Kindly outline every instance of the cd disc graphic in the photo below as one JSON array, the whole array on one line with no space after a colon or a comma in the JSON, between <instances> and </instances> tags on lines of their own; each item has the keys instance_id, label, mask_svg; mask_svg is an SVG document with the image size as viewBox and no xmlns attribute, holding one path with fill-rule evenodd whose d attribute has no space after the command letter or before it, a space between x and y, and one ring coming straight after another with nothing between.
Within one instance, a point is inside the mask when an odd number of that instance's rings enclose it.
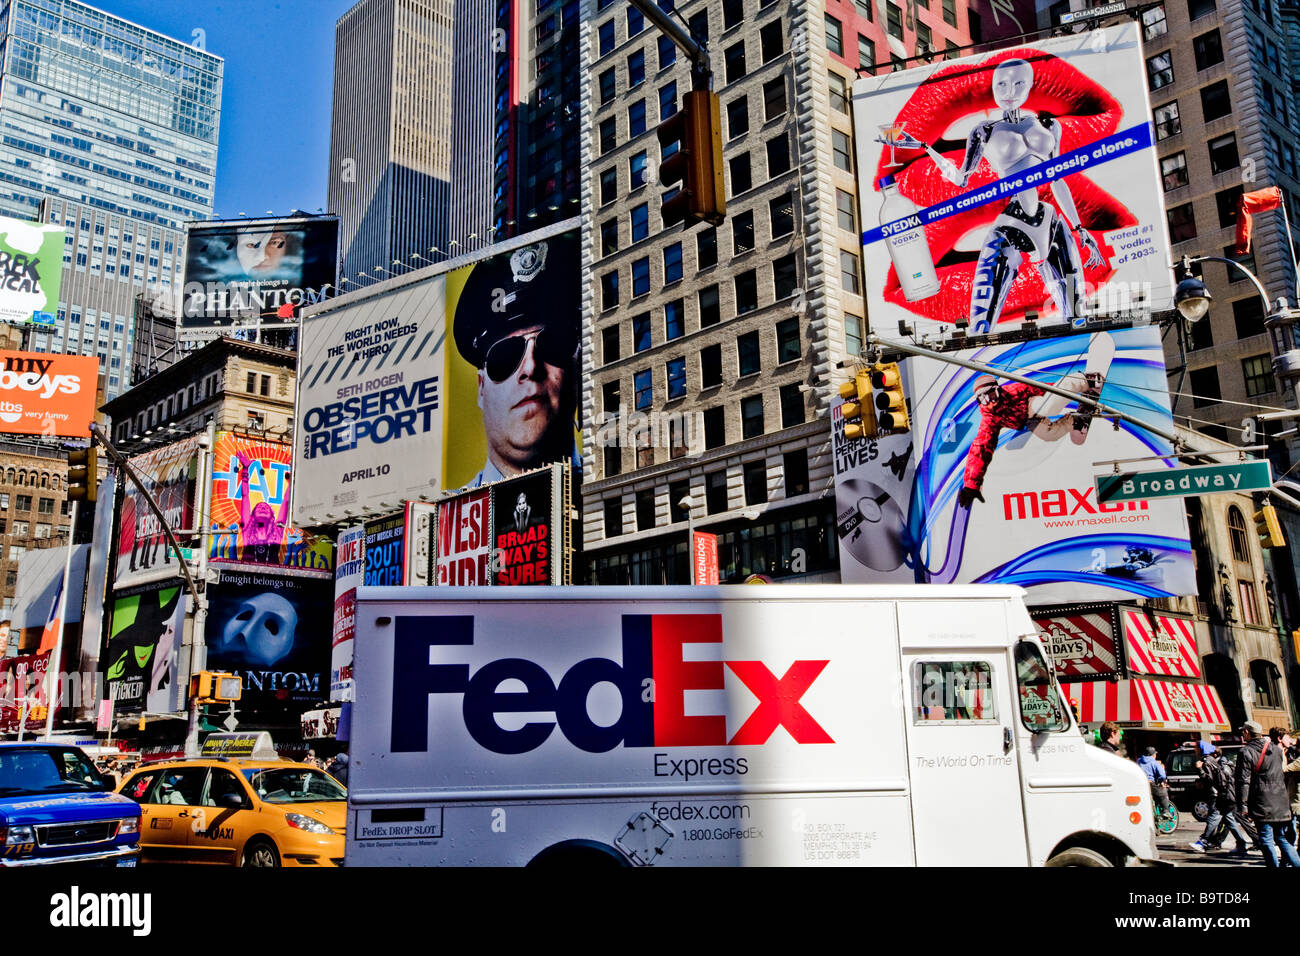
<instances>
[{"instance_id":1,"label":"cd disc graphic","mask_svg":"<svg viewBox=\"0 0 1300 956\"><path fill-rule=\"evenodd\" d=\"M838 529L842 546L860 563L875 570L892 572L903 565L906 553L903 545L904 517L901 509L883 489L867 480L852 478L839 483L845 502L856 502L856 508L845 507L842 511Z\"/></svg>"}]
</instances>

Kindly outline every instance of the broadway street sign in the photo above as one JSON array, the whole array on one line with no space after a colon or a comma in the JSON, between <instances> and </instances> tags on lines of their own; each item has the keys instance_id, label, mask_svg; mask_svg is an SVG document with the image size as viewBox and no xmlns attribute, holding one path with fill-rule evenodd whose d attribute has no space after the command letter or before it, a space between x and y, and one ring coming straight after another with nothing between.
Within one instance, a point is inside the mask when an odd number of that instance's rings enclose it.
<instances>
[{"instance_id":1,"label":"broadway street sign","mask_svg":"<svg viewBox=\"0 0 1300 956\"><path fill-rule=\"evenodd\" d=\"M1261 491L1270 489L1272 485L1271 469L1268 460L1251 460L1229 464L1197 466L1138 473L1124 473L1095 476L1095 484L1099 502L1117 502L1215 493Z\"/></svg>"}]
</instances>

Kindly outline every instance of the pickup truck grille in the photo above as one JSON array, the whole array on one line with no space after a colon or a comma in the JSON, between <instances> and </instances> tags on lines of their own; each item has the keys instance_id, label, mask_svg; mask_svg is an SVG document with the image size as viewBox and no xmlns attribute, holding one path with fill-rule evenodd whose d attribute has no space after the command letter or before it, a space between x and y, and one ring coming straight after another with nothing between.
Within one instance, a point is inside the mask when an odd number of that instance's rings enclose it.
<instances>
[{"instance_id":1,"label":"pickup truck grille","mask_svg":"<svg viewBox=\"0 0 1300 956\"><path fill-rule=\"evenodd\" d=\"M118 820L107 820L55 825L36 826L35 830L37 843L43 847L60 846L71 846L104 842L113 838L116 834L119 824Z\"/></svg>"}]
</instances>

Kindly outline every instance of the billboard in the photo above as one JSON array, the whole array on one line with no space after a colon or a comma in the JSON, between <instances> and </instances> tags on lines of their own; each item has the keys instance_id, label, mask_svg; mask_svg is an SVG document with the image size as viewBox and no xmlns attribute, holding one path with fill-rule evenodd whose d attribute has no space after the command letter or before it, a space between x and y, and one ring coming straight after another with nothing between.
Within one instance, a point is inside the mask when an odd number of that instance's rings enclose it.
<instances>
[{"instance_id":1,"label":"billboard","mask_svg":"<svg viewBox=\"0 0 1300 956\"><path fill-rule=\"evenodd\" d=\"M331 634L334 582L315 578L222 569L219 583L209 586L209 608L206 627L207 669L227 671L243 677L241 707L323 701L330 697Z\"/></svg>"},{"instance_id":2,"label":"billboard","mask_svg":"<svg viewBox=\"0 0 1300 956\"><path fill-rule=\"evenodd\" d=\"M112 602L110 630L104 664L109 697L116 713L153 712L169 712L182 708L184 688L176 687L177 661L182 641L186 603L184 588L178 582L147 589L128 596L116 595Z\"/></svg>"},{"instance_id":3,"label":"billboard","mask_svg":"<svg viewBox=\"0 0 1300 956\"><path fill-rule=\"evenodd\" d=\"M496 556L493 566L493 585L538 585L559 584L563 568L564 521L556 519L563 514L563 465L556 466L491 486L493 538Z\"/></svg>"},{"instance_id":4,"label":"billboard","mask_svg":"<svg viewBox=\"0 0 1300 956\"><path fill-rule=\"evenodd\" d=\"M159 522L134 481L128 481L123 494L114 580L116 588L177 576L180 572L177 556L169 545ZM129 458L129 464L147 487L167 519L168 526L175 532L194 527L195 491L199 437L192 436ZM188 537L176 534L188 560L192 555L192 549L186 546Z\"/></svg>"},{"instance_id":5,"label":"billboard","mask_svg":"<svg viewBox=\"0 0 1300 956\"><path fill-rule=\"evenodd\" d=\"M1196 594L1184 503L1178 499L1099 504L1093 485L1093 462L1171 454L1169 442L1136 425L1091 419L1073 402L1036 388L928 358L911 358L902 363L905 390L912 407L912 431L850 441L843 439L838 406L833 413L832 433L836 472L836 509L843 582L1008 583L1027 587L1031 604ZM1173 431L1159 330L1142 328L1007 343L953 353L955 357L1003 369L1074 392L1096 387L1101 401L1167 432Z\"/></svg>"},{"instance_id":6,"label":"billboard","mask_svg":"<svg viewBox=\"0 0 1300 956\"><path fill-rule=\"evenodd\" d=\"M298 305L318 301L336 286L339 224L337 217L308 217L287 219L193 222L187 224L184 281L181 296L179 338L184 339L210 338L230 329L236 319L260 318L263 323L275 324L294 321Z\"/></svg>"},{"instance_id":7,"label":"billboard","mask_svg":"<svg viewBox=\"0 0 1300 956\"><path fill-rule=\"evenodd\" d=\"M435 557L437 544L436 535L436 521L438 506L433 503L407 501L405 509L405 531L403 544L405 563L404 584L414 586L432 585L436 583Z\"/></svg>"},{"instance_id":8,"label":"billboard","mask_svg":"<svg viewBox=\"0 0 1300 956\"><path fill-rule=\"evenodd\" d=\"M505 250L452 270L434 268L391 289L347 295L305 314L300 332L293 520L310 527L357 515L388 513L402 501L433 497L442 491L476 487L556 461L578 461L580 274L577 232L549 229L507 245Z\"/></svg>"},{"instance_id":9,"label":"billboard","mask_svg":"<svg viewBox=\"0 0 1300 956\"><path fill-rule=\"evenodd\" d=\"M330 672L330 701L349 701L354 698L352 668L355 631L355 611L356 589L364 583L364 525L342 529L339 534L335 580Z\"/></svg>"},{"instance_id":10,"label":"billboard","mask_svg":"<svg viewBox=\"0 0 1300 956\"><path fill-rule=\"evenodd\" d=\"M43 653L10 657L0 657L0 733L18 732L20 722L24 731L44 731L46 719L44 709L48 698L46 677L51 651Z\"/></svg>"},{"instance_id":11,"label":"billboard","mask_svg":"<svg viewBox=\"0 0 1300 956\"><path fill-rule=\"evenodd\" d=\"M1034 614L1033 620L1044 645L1054 664L1059 681L1112 680L1123 675L1122 653L1117 641L1116 605L1107 603L1054 608L1042 615Z\"/></svg>"},{"instance_id":12,"label":"billboard","mask_svg":"<svg viewBox=\"0 0 1300 956\"><path fill-rule=\"evenodd\" d=\"M491 584L489 569L492 553L492 546L489 491L481 490L454 497L438 503L436 568L437 584L471 586Z\"/></svg>"},{"instance_id":13,"label":"billboard","mask_svg":"<svg viewBox=\"0 0 1300 956\"><path fill-rule=\"evenodd\" d=\"M1172 298L1169 240L1153 138L1144 64L1136 22L857 80L854 99L867 306L873 328L892 331L904 321L919 334L969 322L971 332L1003 331L1018 326L1031 314L1041 323L1081 324L1090 316L1169 309Z\"/></svg>"},{"instance_id":14,"label":"billboard","mask_svg":"<svg viewBox=\"0 0 1300 956\"><path fill-rule=\"evenodd\" d=\"M0 321L19 323L37 321L43 324L51 324L57 315L63 262L64 230L59 226L0 216ZM90 379L91 396L93 401L94 375Z\"/></svg>"},{"instance_id":15,"label":"billboard","mask_svg":"<svg viewBox=\"0 0 1300 956\"><path fill-rule=\"evenodd\" d=\"M405 526L404 515L400 514L365 523L364 564L364 586L401 586L404 582L404 538Z\"/></svg>"},{"instance_id":16,"label":"billboard","mask_svg":"<svg viewBox=\"0 0 1300 956\"><path fill-rule=\"evenodd\" d=\"M215 443L211 491L209 560L214 563L235 563L328 573L333 570L333 548L327 538L307 534L289 523L292 448L289 444L221 431Z\"/></svg>"},{"instance_id":17,"label":"billboard","mask_svg":"<svg viewBox=\"0 0 1300 956\"><path fill-rule=\"evenodd\" d=\"M39 435L50 437L84 438L90 436L89 425L94 420L99 361L96 357L85 357L52 353L34 353L0 350L0 433Z\"/></svg>"}]
</instances>

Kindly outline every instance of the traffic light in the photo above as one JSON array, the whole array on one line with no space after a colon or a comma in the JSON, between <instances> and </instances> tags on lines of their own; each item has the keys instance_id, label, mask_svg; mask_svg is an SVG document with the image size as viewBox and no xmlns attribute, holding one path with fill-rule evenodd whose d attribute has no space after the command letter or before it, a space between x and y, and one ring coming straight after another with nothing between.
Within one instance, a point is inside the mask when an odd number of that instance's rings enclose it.
<instances>
[{"instance_id":1,"label":"traffic light","mask_svg":"<svg viewBox=\"0 0 1300 956\"><path fill-rule=\"evenodd\" d=\"M843 434L845 438L851 440L867 437L873 437L878 433L875 412L872 400L872 384L869 372L864 369L857 373L854 380L845 383L840 386L840 395L847 401L840 406L843 420Z\"/></svg>"},{"instance_id":2,"label":"traffic light","mask_svg":"<svg viewBox=\"0 0 1300 956\"><path fill-rule=\"evenodd\" d=\"M909 430L910 424L900 371L897 363L878 363L872 368L871 379L875 392L875 403L879 428L886 431L905 432Z\"/></svg>"},{"instance_id":3,"label":"traffic light","mask_svg":"<svg viewBox=\"0 0 1300 956\"><path fill-rule=\"evenodd\" d=\"M69 468L67 494L68 500L84 500L92 503L96 500L97 486L97 450L92 447L69 450L68 460Z\"/></svg>"},{"instance_id":4,"label":"traffic light","mask_svg":"<svg viewBox=\"0 0 1300 956\"><path fill-rule=\"evenodd\" d=\"M708 90L694 90L685 94L682 108L658 127L657 135L662 148L676 142L679 149L660 164L659 180L665 187L681 181L682 185L677 195L663 203L661 212L664 228L680 222L692 223L700 220L717 226L725 220L726 204L720 124L720 108L718 95Z\"/></svg>"},{"instance_id":5,"label":"traffic light","mask_svg":"<svg viewBox=\"0 0 1300 956\"><path fill-rule=\"evenodd\" d=\"M1277 515L1275 507L1270 504L1266 503L1253 515L1262 548L1277 548L1285 546L1285 539Z\"/></svg>"},{"instance_id":6,"label":"traffic light","mask_svg":"<svg viewBox=\"0 0 1300 956\"><path fill-rule=\"evenodd\" d=\"M200 702L219 702L238 701L242 693L242 678L228 673L203 671L191 677L190 696Z\"/></svg>"}]
</instances>

